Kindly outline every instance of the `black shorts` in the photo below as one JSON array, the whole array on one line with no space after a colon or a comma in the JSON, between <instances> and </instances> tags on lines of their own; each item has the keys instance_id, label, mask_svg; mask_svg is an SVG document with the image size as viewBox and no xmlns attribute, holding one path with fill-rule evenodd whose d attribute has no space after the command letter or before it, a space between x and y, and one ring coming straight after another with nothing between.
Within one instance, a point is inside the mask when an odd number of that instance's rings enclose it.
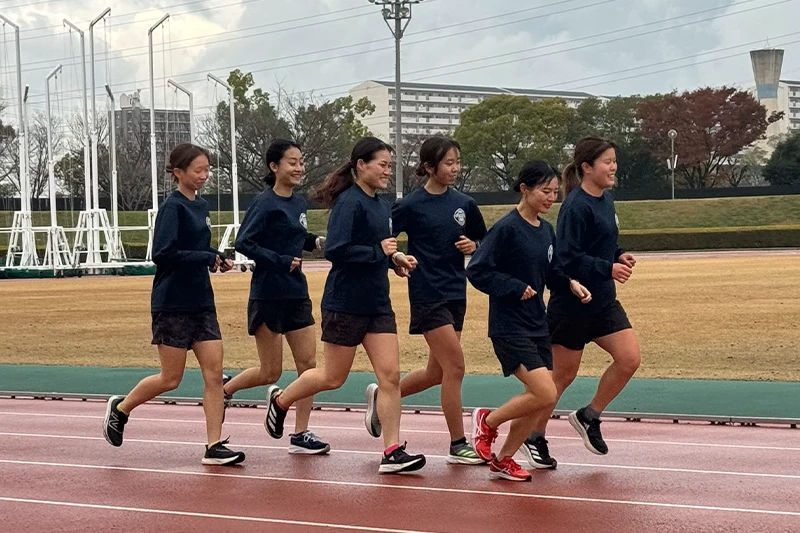
<instances>
[{"instance_id":1,"label":"black shorts","mask_svg":"<svg viewBox=\"0 0 800 533\"><path fill-rule=\"evenodd\" d=\"M322 342L349 347L354 347L360 345L367 333L382 333L393 334L397 333L396 321L394 313L378 315L358 315L328 311L322 309Z\"/></svg>"},{"instance_id":2,"label":"black shorts","mask_svg":"<svg viewBox=\"0 0 800 533\"><path fill-rule=\"evenodd\" d=\"M541 368L553 369L553 360L550 340L546 337L509 337L507 338L492 338L492 343L497 357L500 362L504 376L512 376L522 365L529 371Z\"/></svg>"},{"instance_id":3,"label":"black shorts","mask_svg":"<svg viewBox=\"0 0 800 533\"><path fill-rule=\"evenodd\" d=\"M215 310L198 313L156 312L152 313L152 329L153 337L151 344L162 345L189 350L195 343L222 339L219 325Z\"/></svg>"},{"instance_id":4,"label":"black shorts","mask_svg":"<svg viewBox=\"0 0 800 533\"><path fill-rule=\"evenodd\" d=\"M594 340L632 327L627 315L620 302L616 301L601 312L595 314L582 316L567 316L548 313L547 317L551 340L552 344L563 346L571 350L583 350L585 346Z\"/></svg>"},{"instance_id":5,"label":"black shorts","mask_svg":"<svg viewBox=\"0 0 800 533\"><path fill-rule=\"evenodd\" d=\"M410 307L410 322L409 333L412 335L419 335L447 325L452 325L455 331L459 332L463 330L464 320L467 308L467 302L465 298L460 300L446 300L432 302L412 303Z\"/></svg>"},{"instance_id":6,"label":"black shorts","mask_svg":"<svg viewBox=\"0 0 800 533\"><path fill-rule=\"evenodd\" d=\"M312 312L312 303L310 299L260 300L249 300L248 307L248 334L253 336L263 323L272 332L281 334L306 328L315 324Z\"/></svg>"}]
</instances>

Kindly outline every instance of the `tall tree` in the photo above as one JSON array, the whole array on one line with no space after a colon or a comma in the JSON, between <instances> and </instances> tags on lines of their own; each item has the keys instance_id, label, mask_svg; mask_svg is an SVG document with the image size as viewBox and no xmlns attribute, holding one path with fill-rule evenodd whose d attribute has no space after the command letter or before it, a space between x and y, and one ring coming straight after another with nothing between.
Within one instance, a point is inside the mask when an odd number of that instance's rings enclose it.
<instances>
[{"instance_id":1,"label":"tall tree","mask_svg":"<svg viewBox=\"0 0 800 533\"><path fill-rule=\"evenodd\" d=\"M674 93L646 99L639 105L637 117L641 122L641 131L646 140L650 143L660 160L670 157L670 143L666 133L673 128L679 133L674 146L679 157L678 174L688 188L701 188L712 187L721 183L724 176L720 171L727 160L763 136L771 123L781 119L783 113L777 113L767 116L767 111L750 93L728 87L716 88L703 88L680 94Z\"/></svg>"},{"instance_id":2,"label":"tall tree","mask_svg":"<svg viewBox=\"0 0 800 533\"><path fill-rule=\"evenodd\" d=\"M461 122L455 131L454 136L462 146L464 153L461 158L471 167L488 170L496 180L496 187L507 190L516 178L517 171L530 159L544 159L556 165L562 164L565 158L564 148L574 112L560 99L532 102L528 97L503 95L486 99L481 103L466 110L461 115Z\"/></svg>"},{"instance_id":3,"label":"tall tree","mask_svg":"<svg viewBox=\"0 0 800 533\"><path fill-rule=\"evenodd\" d=\"M777 146L763 171L764 178L772 185L800 185L800 132L794 132L781 142Z\"/></svg>"}]
</instances>

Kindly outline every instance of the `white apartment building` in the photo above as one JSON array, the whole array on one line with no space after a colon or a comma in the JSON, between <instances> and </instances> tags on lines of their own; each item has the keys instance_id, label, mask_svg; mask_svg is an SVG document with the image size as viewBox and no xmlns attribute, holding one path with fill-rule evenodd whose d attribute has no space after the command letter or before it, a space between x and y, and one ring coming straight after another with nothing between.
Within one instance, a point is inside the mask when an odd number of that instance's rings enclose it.
<instances>
[{"instance_id":1,"label":"white apartment building","mask_svg":"<svg viewBox=\"0 0 800 533\"><path fill-rule=\"evenodd\" d=\"M451 135L460 122L460 113L469 107L477 104L490 97L500 95L521 95L536 101L554 98L563 98L571 107L576 107L581 101L595 96L588 93L580 92L538 90L499 87L413 83L403 83L401 89L402 117L402 134L411 136L441 133ZM381 81L369 80L350 89L349 94L356 100L366 96L375 107L374 113L362 121L376 136L390 142L394 141L395 127L395 87L393 81Z\"/></svg>"},{"instance_id":2,"label":"white apartment building","mask_svg":"<svg viewBox=\"0 0 800 533\"><path fill-rule=\"evenodd\" d=\"M780 80L778 88L778 106L779 110L784 112L784 117L781 124L781 132L784 133L800 129L800 81Z\"/></svg>"}]
</instances>

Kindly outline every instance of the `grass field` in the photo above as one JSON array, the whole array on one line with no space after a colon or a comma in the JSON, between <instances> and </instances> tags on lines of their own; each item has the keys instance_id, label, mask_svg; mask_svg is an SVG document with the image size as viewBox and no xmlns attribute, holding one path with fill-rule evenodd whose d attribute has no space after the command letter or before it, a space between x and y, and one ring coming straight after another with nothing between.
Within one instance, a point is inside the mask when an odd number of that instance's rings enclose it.
<instances>
[{"instance_id":1,"label":"grass field","mask_svg":"<svg viewBox=\"0 0 800 533\"><path fill-rule=\"evenodd\" d=\"M627 309L641 342L643 361L638 377L731 379L800 381L800 262L796 257L732 257L728 258L671 260L641 259L630 282L620 288L619 297ZM0 281L3 296L0 320L5 334L0 347L0 363L55 364L119 366L158 366L155 348L150 345L149 299L152 277ZM229 274L212 276L226 351L226 368L243 368L256 362L255 344L246 331L246 311L250 274ZM487 298L471 288L463 341L468 373L499 373L499 367L486 336ZM428 354L423 338L407 336L408 310L406 282L392 275L392 296L400 330L401 366L403 372L422 366ZM585 358L581 375L598 376L610 359L592 346ZM312 271L308 276L318 324L319 303L326 274ZM366 356L356 359L355 370L370 370ZM285 368L292 368L288 349L284 355Z\"/></svg>"},{"instance_id":2,"label":"grass field","mask_svg":"<svg viewBox=\"0 0 800 533\"><path fill-rule=\"evenodd\" d=\"M616 203L622 231L662 230L667 229L790 226L800 225L800 195L659 201L629 201ZM319 234L325 234L328 212L324 210L313 210L308 213L309 230ZM147 226L147 212L120 212L120 226ZM512 208L507 205L480 207L488 226L492 224ZM123 242L127 244L143 244L147 242L147 231L123 232ZM77 220L77 213L58 212L58 223L67 228L74 227ZM211 212L213 224L232 224L232 212ZM45 226L49 224L49 212L35 212L33 218L34 225ZM12 221L12 212L0 212L0 228L9 227ZM560 204L556 204L546 218L554 223L557 217ZM7 246L8 236L0 234L0 249ZM46 237L40 234L39 238L43 247Z\"/></svg>"}]
</instances>

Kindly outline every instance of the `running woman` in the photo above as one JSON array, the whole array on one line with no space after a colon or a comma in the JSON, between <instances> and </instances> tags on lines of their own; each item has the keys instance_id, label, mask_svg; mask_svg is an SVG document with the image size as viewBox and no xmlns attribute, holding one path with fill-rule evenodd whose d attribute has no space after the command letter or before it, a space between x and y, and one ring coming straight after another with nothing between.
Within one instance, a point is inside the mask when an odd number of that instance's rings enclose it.
<instances>
[{"instance_id":1,"label":"running woman","mask_svg":"<svg viewBox=\"0 0 800 533\"><path fill-rule=\"evenodd\" d=\"M376 196L377 191L386 189L392 170L392 148L378 138L368 137L359 141L353 149L350 161L329 175L315 195L315 200L331 208L324 256L333 263L325 285L321 307L325 365L322 369L311 369L301 375L282 392L275 384L268 389L269 407L265 424L272 438L282 438L285 415L292 404L322 391L340 388L349 375L358 344L363 344L377 377L380 396L377 408L384 427L383 434L385 449L379 469L379 473L394 473L418 470L426 464L424 455L409 455L399 443L399 430L401 413L399 355L395 315L391 307L388 268L394 268L399 275L406 276L416 265L415 257L397 252L397 241L392 235L390 208L388 203Z\"/></svg>"},{"instance_id":2,"label":"running woman","mask_svg":"<svg viewBox=\"0 0 800 533\"><path fill-rule=\"evenodd\" d=\"M485 464L465 438L462 410L462 381L466 369L460 342L467 305L466 290L465 255L473 254L486 234L486 227L480 211L472 198L451 188L460 172L460 145L454 141L438 136L427 139L420 148L420 162L416 170L418 176L427 176L427 184L393 205L392 218L395 235L405 232L408 236L408 250L420 263L408 282L411 317L409 331L410 335L424 335L430 349L427 367L413 371L400 380L401 398L441 385L441 403L450 434L449 453L446 460L452 464ZM373 437L380 437L381 427L374 405L379 388L372 383L367 389L366 428Z\"/></svg>"},{"instance_id":3,"label":"running woman","mask_svg":"<svg viewBox=\"0 0 800 533\"><path fill-rule=\"evenodd\" d=\"M540 414L552 412L557 400L556 388L551 375L553 360L549 338L543 294L545 287L572 292L585 303L592 297L582 285L569 279L554 268L553 257L556 240L552 226L538 216L547 213L558 195L558 174L544 161L531 161L524 166L513 188L522 195L519 205L495 224L470 262L467 272L470 281L476 288L489 295L489 336L505 377L513 375L523 383L525 390L494 411L481 408L473 411L473 436L476 452L484 459L490 461L490 477L514 481L531 481L531 474L514 461L513 456L537 423ZM497 456L492 453L492 445L498 434L498 426L511 420L509 433Z\"/></svg>"},{"instance_id":4,"label":"running woman","mask_svg":"<svg viewBox=\"0 0 800 533\"><path fill-rule=\"evenodd\" d=\"M568 276L579 281L591 291L594 300L588 305L583 305L577 297L568 290L557 288L552 292L548 307L548 321L554 355L554 378L559 398L577 375L585 345L593 341L612 356L613 361L600 379L596 393L590 403L569 415L569 422L580 435L588 450L597 455L607 455L608 449L600 430L602 412L627 384L640 365L640 349L625 310L617 299L615 282L627 282L636 263L635 258L618 246L619 222L609 189L614 185L617 166L615 145L610 141L595 137L588 137L579 141L574 152L574 160L564 171L565 198L559 213L557 227L558 250L556 256L556 264ZM542 436L551 412L542 416L537 426L538 432L532 435L533 439Z\"/></svg>"},{"instance_id":5,"label":"running woman","mask_svg":"<svg viewBox=\"0 0 800 533\"><path fill-rule=\"evenodd\" d=\"M178 387L184 373L188 349L193 351L199 363L204 381L203 407L205 412L208 443L201 463L209 465L235 465L246 459L244 453L232 451L225 446L229 442L220 440L224 412L222 375L223 359L223 345L215 308L214 296L208 270L227 272L234 264L211 247L211 225L207 202L196 195L209 178L209 157L206 149L190 144L181 144L170 152L167 170L177 183L177 189L160 206L156 220L153 238L153 258L156 268L151 297L153 344L157 346L162 368L159 374L145 378L125 397L113 396L108 400L103 430L106 441L115 446L122 446L124 428L132 411L140 405Z\"/></svg>"},{"instance_id":6,"label":"running woman","mask_svg":"<svg viewBox=\"0 0 800 533\"><path fill-rule=\"evenodd\" d=\"M255 337L259 366L247 369L230 380L226 377L224 388L227 402L239 390L275 383L282 374L283 336L287 339L299 375L316 366L316 338L307 281L302 271L302 252L322 248L324 239L307 231L306 199L293 193L304 177L304 161L299 145L293 141L275 140L265 153L268 171L265 181L268 187L255 200L246 213L238 234L236 249L256 262L252 278L248 308L248 333ZM290 435L289 454L325 454L331 447L307 429L314 398L310 396L298 402L294 433Z\"/></svg>"}]
</instances>

